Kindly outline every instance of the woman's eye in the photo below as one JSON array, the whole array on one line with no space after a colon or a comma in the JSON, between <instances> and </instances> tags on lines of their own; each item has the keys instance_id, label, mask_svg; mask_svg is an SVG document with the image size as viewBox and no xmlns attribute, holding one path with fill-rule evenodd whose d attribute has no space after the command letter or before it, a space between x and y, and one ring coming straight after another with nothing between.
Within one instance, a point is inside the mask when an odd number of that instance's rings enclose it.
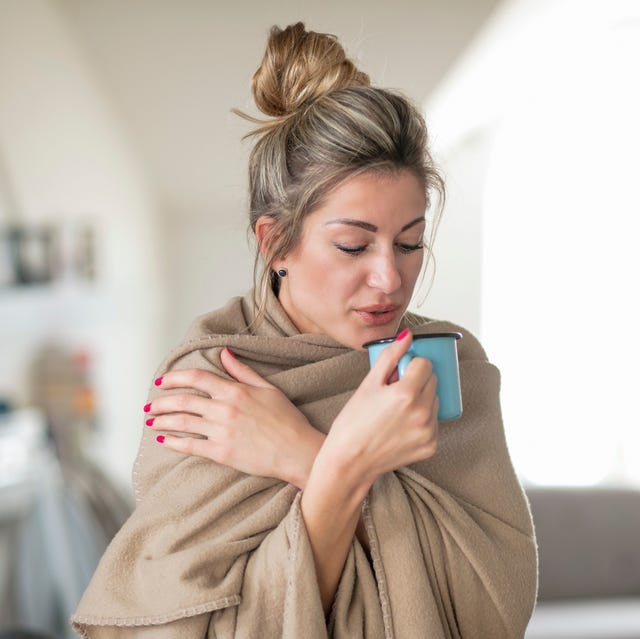
<instances>
[{"instance_id":1,"label":"woman's eye","mask_svg":"<svg viewBox=\"0 0 640 639\"><path fill-rule=\"evenodd\" d=\"M414 251L420 250L424 248L423 242L420 242L416 244L408 244L402 243L398 244L400 251L404 253L410 253Z\"/></svg>"},{"instance_id":2,"label":"woman's eye","mask_svg":"<svg viewBox=\"0 0 640 639\"><path fill-rule=\"evenodd\" d=\"M354 256L359 254L363 252L367 248L363 245L361 246L351 246L336 244L335 246L341 251L346 254Z\"/></svg>"}]
</instances>

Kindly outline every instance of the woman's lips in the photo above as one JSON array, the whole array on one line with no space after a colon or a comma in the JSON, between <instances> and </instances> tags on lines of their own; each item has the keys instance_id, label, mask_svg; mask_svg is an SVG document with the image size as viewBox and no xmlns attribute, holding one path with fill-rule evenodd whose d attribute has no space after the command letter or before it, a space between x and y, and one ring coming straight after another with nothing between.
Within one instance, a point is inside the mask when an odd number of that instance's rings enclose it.
<instances>
[{"instance_id":1,"label":"woman's lips","mask_svg":"<svg viewBox=\"0 0 640 639\"><path fill-rule=\"evenodd\" d=\"M356 309L355 311L366 324L372 326L376 326L386 324L394 319L399 307L397 306L385 305L381 306L373 306Z\"/></svg>"}]
</instances>

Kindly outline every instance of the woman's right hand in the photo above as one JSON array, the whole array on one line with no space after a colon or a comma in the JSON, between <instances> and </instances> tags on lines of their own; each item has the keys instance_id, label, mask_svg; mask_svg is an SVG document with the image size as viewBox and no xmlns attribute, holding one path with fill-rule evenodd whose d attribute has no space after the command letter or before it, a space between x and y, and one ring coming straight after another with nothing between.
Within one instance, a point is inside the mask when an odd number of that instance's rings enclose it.
<instances>
[{"instance_id":1,"label":"woman's right hand","mask_svg":"<svg viewBox=\"0 0 640 639\"><path fill-rule=\"evenodd\" d=\"M436 393L436 378L429 360L417 356L408 365L402 379L389 384L401 357L406 353L412 343L412 335L408 332L383 350L368 374L335 420L323 447L325 455L331 451L342 458L366 483L372 484L378 476L403 466L431 457L437 451L438 429L438 399Z\"/></svg>"},{"instance_id":2,"label":"woman's right hand","mask_svg":"<svg viewBox=\"0 0 640 639\"><path fill-rule=\"evenodd\" d=\"M347 553L357 529L363 500L377 477L392 470L431 456L436 452L438 428L437 414L436 379L429 360L415 357L408 365L402 379L393 383L391 379L400 359L409 348L412 338L408 331L382 352L365 378L336 418L313 464L301 501L301 510L313 553L319 587L325 611L330 609ZM361 525L359 536L367 546L366 532Z\"/></svg>"}]
</instances>

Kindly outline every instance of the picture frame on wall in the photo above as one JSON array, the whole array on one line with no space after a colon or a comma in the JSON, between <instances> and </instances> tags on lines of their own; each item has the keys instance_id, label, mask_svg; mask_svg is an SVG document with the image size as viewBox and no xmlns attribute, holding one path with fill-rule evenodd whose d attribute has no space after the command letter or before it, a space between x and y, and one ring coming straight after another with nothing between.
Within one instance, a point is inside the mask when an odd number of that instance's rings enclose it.
<instances>
[{"instance_id":1,"label":"picture frame on wall","mask_svg":"<svg viewBox=\"0 0 640 639\"><path fill-rule=\"evenodd\" d=\"M0 286L15 286L50 283L55 275L57 263L56 257L55 236L53 229L46 227L19 227L15 226L0 230Z\"/></svg>"},{"instance_id":2,"label":"picture frame on wall","mask_svg":"<svg viewBox=\"0 0 640 639\"><path fill-rule=\"evenodd\" d=\"M60 280L68 280L77 282L94 283L96 278L95 245L95 234L92 226L85 223L68 225L42 226L14 225L0 228L0 288L16 287L51 284Z\"/></svg>"}]
</instances>

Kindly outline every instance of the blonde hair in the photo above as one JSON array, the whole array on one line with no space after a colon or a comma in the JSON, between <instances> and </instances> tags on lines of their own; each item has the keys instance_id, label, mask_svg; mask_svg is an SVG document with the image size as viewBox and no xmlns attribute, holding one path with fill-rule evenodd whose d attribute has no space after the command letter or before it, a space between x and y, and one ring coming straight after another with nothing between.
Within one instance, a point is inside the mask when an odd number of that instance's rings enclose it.
<instances>
[{"instance_id":1,"label":"blonde hair","mask_svg":"<svg viewBox=\"0 0 640 639\"><path fill-rule=\"evenodd\" d=\"M268 286L277 291L278 279L272 268L273 262L293 249L299 240L304 219L321 205L330 192L344 181L359 174L373 172L387 174L407 170L413 173L424 187L428 209L433 203L432 195L437 195L437 205L427 246L427 264L432 258L431 249L445 197L444 182L430 155L427 145L427 129L422 115L409 99L394 91L370 86L369 77L355 67L334 35L306 31L303 23L299 22L282 29L272 26L263 60L253 76L252 91L257 106L270 120L258 120L239 111L234 112L259 125L247 135L257 137L249 159L250 225L254 232L257 220L264 214L274 219L265 251L263 268L260 273L260 252L256 251L254 270L255 299L258 319L264 315Z\"/></svg>"}]
</instances>

